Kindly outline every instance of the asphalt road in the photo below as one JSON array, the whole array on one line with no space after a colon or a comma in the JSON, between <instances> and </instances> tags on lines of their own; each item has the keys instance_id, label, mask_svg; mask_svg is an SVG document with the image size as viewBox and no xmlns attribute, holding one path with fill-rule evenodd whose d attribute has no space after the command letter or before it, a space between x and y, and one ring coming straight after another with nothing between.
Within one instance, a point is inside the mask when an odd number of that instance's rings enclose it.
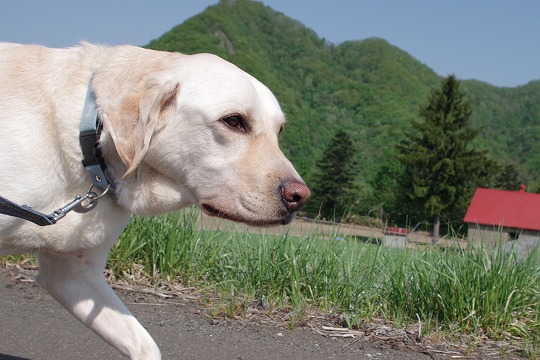
<instances>
[{"instance_id":1,"label":"asphalt road","mask_svg":"<svg viewBox=\"0 0 540 360\"><path fill-rule=\"evenodd\" d=\"M134 293L119 293L128 306L157 342L165 359L220 359L242 360L287 359L309 360L328 359L393 359L416 360L447 358L424 353L420 350L364 341L359 338L334 338L322 336L308 329L299 328L293 331L274 325L265 325L238 320L211 320L197 303L189 301L179 301L174 304L161 303L153 297ZM73 318L42 289L35 284L6 277L6 272L0 269L0 360L82 359L123 359L121 355Z\"/></svg>"}]
</instances>

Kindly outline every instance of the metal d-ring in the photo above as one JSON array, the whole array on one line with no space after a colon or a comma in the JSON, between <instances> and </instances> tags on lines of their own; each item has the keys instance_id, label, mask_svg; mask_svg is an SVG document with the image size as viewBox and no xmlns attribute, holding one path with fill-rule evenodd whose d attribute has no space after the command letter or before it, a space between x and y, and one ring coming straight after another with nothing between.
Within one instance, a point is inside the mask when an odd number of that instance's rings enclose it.
<instances>
[{"instance_id":1,"label":"metal d-ring","mask_svg":"<svg viewBox=\"0 0 540 360\"><path fill-rule=\"evenodd\" d=\"M73 210L78 213L85 213L93 209L97 204L98 200L106 195L110 189L111 185L109 183L105 190L99 195L93 191L94 185L92 184L88 191L83 197L83 199L75 206ZM88 204L83 204L84 200L89 200Z\"/></svg>"}]
</instances>

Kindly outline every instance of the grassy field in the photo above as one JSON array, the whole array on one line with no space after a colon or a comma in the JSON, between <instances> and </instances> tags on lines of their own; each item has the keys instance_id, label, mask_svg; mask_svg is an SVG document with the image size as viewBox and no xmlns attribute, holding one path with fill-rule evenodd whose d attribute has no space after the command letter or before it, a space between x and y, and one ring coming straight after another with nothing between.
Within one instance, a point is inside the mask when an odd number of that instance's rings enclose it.
<instances>
[{"instance_id":1,"label":"grassy field","mask_svg":"<svg viewBox=\"0 0 540 360\"><path fill-rule=\"evenodd\" d=\"M343 326L354 327L363 321L375 318L388 320L400 328L421 322L422 335L442 334L452 336L477 335L496 340L509 340L520 345L524 357L535 358L540 355L540 268L537 255L520 260L514 253L503 252L500 247L496 249L470 245L466 251L460 247L416 249L390 249L345 236L340 242L336 240L337 234L320 233L316 229L302 236L285 232L281 234L218 231L202 228L197 224L198 214L195 209L150 219L134 218L111 253L109 267L117 277L127 276L135 264L143 267L157 287L164 280L195 287L221 301L223 311L228 317L244 311L246 302L262 304L270 311L286 308L299 316L291 316L290 327L294 328L308 308L340 314Z\"/></svg>"}]
</instances>

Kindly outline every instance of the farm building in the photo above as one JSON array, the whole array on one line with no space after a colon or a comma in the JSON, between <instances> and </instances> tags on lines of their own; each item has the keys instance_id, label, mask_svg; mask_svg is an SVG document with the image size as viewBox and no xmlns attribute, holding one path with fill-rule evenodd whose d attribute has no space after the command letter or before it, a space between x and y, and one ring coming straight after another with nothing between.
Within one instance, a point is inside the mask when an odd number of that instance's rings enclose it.
<instances>
[{"instance_id":1,"label":"farm building","mask_svg":"<svg viewBox=\"0 0 540 360\"><path fill-rule=\"evenodd\" d=\"M527 240L540 239L540 194L532 193L526 193L524 184L519 191L512 191L478 188L474 195L464 219L464 222L468 224L468 239L475 241L483 241L488 243L505 242L513 240Z\"/></svg>"},{"instance_id":2,"label":"farm building","mask_svg":"<svg viewBox=\"0 0 540 360\"><path fill-rule=\"evenodd\" d=\"M393 227L386 227L383 231L383 243L385 246L397 248L406 248L408 240L407 238L409 234L409 230L405 228Z\"/></svg>"}]
</instances>

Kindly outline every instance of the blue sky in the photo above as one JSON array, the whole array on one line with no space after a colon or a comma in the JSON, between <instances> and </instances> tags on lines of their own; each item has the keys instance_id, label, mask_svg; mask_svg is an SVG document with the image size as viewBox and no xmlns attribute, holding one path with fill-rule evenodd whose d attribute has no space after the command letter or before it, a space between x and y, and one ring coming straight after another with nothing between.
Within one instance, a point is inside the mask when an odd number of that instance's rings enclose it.
<instances>
[{"instance_id":1,"label":"blue sky","mask_svg":"<svg viewBox=\"0 0 540 360\"><path fill-rule=\"evenodd\" d=\"M431 0L262 0L266 5L299 21L330 42L337 44L347 40L359 40L370 37L380 37L406 51L441 75L455 74L461 79L477 79L498 86L518 86L540 78L540 0L455 0L451 1ZM82 40L112 45L121 44L144 45L189 18L201 12L208 6L216 4L218 0L95 0L87 1L65 0L49 1L35 0L0 1L0 41L41 44L54 47L68 47Z\"/></svg>"}]
</instances>

